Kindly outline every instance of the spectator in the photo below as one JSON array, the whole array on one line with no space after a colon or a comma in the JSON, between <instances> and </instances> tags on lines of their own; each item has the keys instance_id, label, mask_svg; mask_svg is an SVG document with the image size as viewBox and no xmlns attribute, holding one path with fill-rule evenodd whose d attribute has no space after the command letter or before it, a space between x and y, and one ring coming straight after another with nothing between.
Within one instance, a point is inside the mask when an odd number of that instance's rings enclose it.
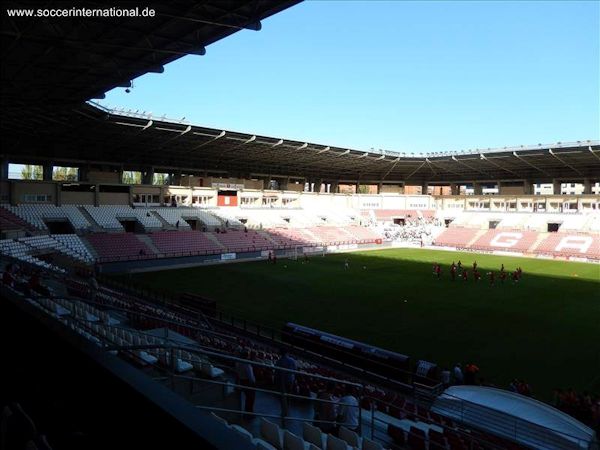
<instances>
[{"instance_id":1,"label":"spectator","mask_svg":"<svg viewBox=\"0 0 600 450\"><path fill-rule=\"evenodd\" d=\"M293 393L293 391L295 380L295 373L280 370L276 370L275 375L275 384L282 393ZM291 357L286 349L281 350L282 357L275 363L275 367L292 370L297 370L297 362ZM288 402L287 398L284 394L281 398L282 404L282 412L284 416L288 416ZM274 263L275 261L275 255L274 257Z\"/></svg>"},{"instance_id":2,"label":"spectator","mask_svg":"<svg viewBox=\"0 0 600 450\"><path fill-rule=\"evenodd\" d=\"M338 416L340 425L345 427L354 432L358 432L359 424L359 403L353 393L353 387L349 385L346 385L345 390L345 394L339 401L339 414Z\"/></svg>"},{"instance_id":3,"label":"spectator","mask_svg":"<svg viewBox=\"0 0 600 450\"><path fill-rule=\"evenodd\" d=\"M336 403L338 399L334 395L336 384L330 380L326 387L320 390L317 396L317 399L322 401L317 401L316 408L316 418L317 420L316 425L325 433L335 433L336 426L335 422L337 418L338 406Z\"/></svg>"},{"instance_id":4,"label":"spectator","mask_svg":"<svg viewBox=\"0 0 600 450\"><path fill-rule=\"evenodd\" d=\"M441 381L444 386L444 387L448 387L450 384L451 374L450 369L449 371L447 367L444 367L440 373L440 377Z\"/></svg>"},{"instance_id":5,"label":"spectator","mask_svg":"<svg viewBox=\"0 0 600 450\"><path fill-rule=\"evenodd\" d=\"M14 278L12 273L13 269L12 264L8 264L5 268L2 279L3 283L4 284L8 286L13 287L14 283Z\"/></svg>"},{"instance_id":6,"label":"spectator","mask_svg":"<svg viewBox=\"0 0 600 450\"><path fill-rule=\"evenodd\" d=\"M459 385L463 384L464 380L464 377L461 364L457 363L454 367L453 369L454 381L455 384Z\"/></svg>"},{"instance_id":7,"label":"spectator","mask_svg":"<svg viewBox=\"0 0 600 450\"><path fill-rule=\"evenodd\" d=\"M476 383L476 377L479 371L479 369L475 364L471 363L469 363L465 368L464 380L465 384L470 385L475 385Z\"/></svg>"},{"instance_id":8,"label":"spectator","mask_svg":"<svg viewBox=\"0 0 600 450\"><path fill-rule=\"evenodd\" d=\"M90 300L94 302L96 301L97 293L99 289L99 285L95 277L96 276L92 276L89 283L90 287Z\"/></svg>"},{"instance_id":9,"label":"spectator","mask_svg":"<svg viewBox=\"0 0 600 450\"><path fill-rule=\"evenodd\" d=\"M240 351L239 357L248 361L237 361L235 367L238 385L244 386L239 391L244 394L245 400L244 411L251 414L254 410L254 406L256 393L254 389L256 385L256 379L252 365L248 362L251 358L250 350ZM241 397L240 399L240 406L241 404Z\"/></svg>"},{"instance_id":10,"label":"spectator","mask_svg":"<svg viewBox=\"0 0 600 450\"><path fill-rule=\"evenodd\" d=\"M279 387L285 392L289 393L293 391L294 384L295 380L295 374L291 372L277 370L276 373L276 380ZM278 361L276 362L275 366L280 368L292 370L297 370L297 364L295 360L289 355L288 349L283 349L281 353L282 355Z\"/></svg>"}]
</instances>

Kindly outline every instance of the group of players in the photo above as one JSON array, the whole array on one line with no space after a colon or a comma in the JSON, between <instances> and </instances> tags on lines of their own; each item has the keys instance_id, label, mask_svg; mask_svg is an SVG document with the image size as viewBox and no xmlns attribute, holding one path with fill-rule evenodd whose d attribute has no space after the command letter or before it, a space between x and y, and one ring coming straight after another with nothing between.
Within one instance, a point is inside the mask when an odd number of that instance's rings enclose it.
<instances>
[{"instance_id":1,"label":"group of players","mask_svg":"<svg viewBox=\"0 0 600 450\"><path fill-rule=\"evenodd\" d=\"M462 262L459 260L457 264L453 261L450 270L451 281L455 281L457 277L462 279L464 282L468 281L470 276L477 282L481 281L482 276L480 272L476 261L473 262L473 268L470 275L469 269L463 266ZM520 266L510 273L505 270L504 264L502 264L498 276L502 285L508 279L512 279L512 283L518 283L522 276L522 270ZM439 279L441 279L442 273L442 269L440 264L434 262L433 267L433 274ZM496 275L494 271L489 271L487 274L490 284L494 285L496 281Z\"/></svg>"}]
</instances>

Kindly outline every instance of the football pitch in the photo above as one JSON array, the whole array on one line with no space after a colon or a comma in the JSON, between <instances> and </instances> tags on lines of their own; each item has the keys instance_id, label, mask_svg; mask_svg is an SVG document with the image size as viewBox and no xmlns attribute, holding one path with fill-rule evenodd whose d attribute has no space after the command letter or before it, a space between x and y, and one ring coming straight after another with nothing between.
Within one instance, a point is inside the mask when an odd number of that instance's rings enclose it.
<instances>
[{"instance_id":1,"label":"football pitch","mask_svg":"<svg viewBox=\"0 0 600 450\"><path fill-rule=\"evenodd\" d=\"M480 376L499 387L506 387L513 377L530 382L535 397L550 401L554 387L600 392L600 266L592 264L418 249L391 249L385 250L311 257L308 262L279 259L276 265L261 262L239 263L129 275L124 277L137 285L165 292L194 292L214 299L223 311L276 328L290 321L358 340L411 356L412 360L425 359L449 367L458 362L475 362L481 369ZM471 270L475 260L483 277L477 284L471 276L466 283L458 278L453 283L449 273L450 263L460 261ZM502 284L496 275L495 285L490 284L487 274L491 269L497 274L502 263L510 273L519 265L523 270L522 280L516 284L509 280ZM432 273L433 262L442 264L443 273L439 281ZM349 269L343 268L346 258L349 262Z\"/></svg>"}]
</instances>

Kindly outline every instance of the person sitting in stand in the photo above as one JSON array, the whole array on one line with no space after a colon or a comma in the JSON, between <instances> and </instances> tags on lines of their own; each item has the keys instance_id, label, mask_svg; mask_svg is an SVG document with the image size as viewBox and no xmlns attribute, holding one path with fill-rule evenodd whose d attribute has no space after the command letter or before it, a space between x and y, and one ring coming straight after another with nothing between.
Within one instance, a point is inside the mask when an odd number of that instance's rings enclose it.
<instances>
[{"instance_id":1,"label":"person sitting in stand","mask_svg":"<svg viewBox=\"0 0 600 450\"><path fill-rule=\"evenodd\" d=\"M339 401L339 412L338 416L340 425L352 431L357 432L359 427L359 405L358 401L354 395L354 390L352 386L346 384L345 390L345 394Z\"/></svg>"}]
</instances>

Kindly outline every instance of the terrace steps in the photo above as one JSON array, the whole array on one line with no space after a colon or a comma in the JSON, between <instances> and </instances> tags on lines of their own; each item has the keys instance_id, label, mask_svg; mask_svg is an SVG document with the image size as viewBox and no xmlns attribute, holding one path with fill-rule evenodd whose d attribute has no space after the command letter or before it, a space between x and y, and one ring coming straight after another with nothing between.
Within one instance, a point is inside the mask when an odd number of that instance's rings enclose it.
<instances>
[{"instance_id":1,"label":"terrace steps","mask_svg":"<svg viewBox=\"0 0 600 450\"><path fill-rule=\"evenodd\" d=\"M149 236L145 234L136 234L135 236L154 252L157 256L158 255L162 253L154 244Z\"/></svg>"},{"instance_id":2,"label":"terrace steps","mask_svg":"<svg viewBox=\"0 0 600 450\"><path fill-rule=\"evenodd\" d=\"M528 248L527 252L529 253L533 253L547 237L547 233L540 233L537 238L535 242Z\"/></svg>"},{"instance_id":3,"label":"terrace steps","mask_svg":"<svg viewBox=\"0 0 600 450\"><path fill-rule=\"evenodd\" d=\"M173 230L177 228L168 222L156 211L151 210L150 213L160 221L162 225L164 230Z\"/></svg>"},{"instance_id":4,"label":"terrace steps","mask_svg":"<svg viewBox=\"0 0 600 450\"><path fill-rule=\"evenodd\" d=\"M88 222L90 223L93 232L99 232L104 231L103 229L98 223L91 215L83 206L78 206L77 208ZM91 247L91 245L88 246Z\"/></svg>"},{"instance_id":5,"label":"terrace steps","mask_svg":"<svg viewBox=\"0 0 600 450\"><path fill-rule=\"evenodd\" d=\"M466 247L470 247L482 236L489 230L479 230L471 240L467 243Z\"/></svg>"},{"instance_id":6,"label":"terrace steps","mask_svg":"<svg viewBox=\"0 0 600 450\"><path fill-rule=\"evenodd\" d=\"M226 250L226 248L216 237L212 232L208 232L204 234L206 235L205 236L212 241L223 250Z\"/></svg>"}]
</instances>

